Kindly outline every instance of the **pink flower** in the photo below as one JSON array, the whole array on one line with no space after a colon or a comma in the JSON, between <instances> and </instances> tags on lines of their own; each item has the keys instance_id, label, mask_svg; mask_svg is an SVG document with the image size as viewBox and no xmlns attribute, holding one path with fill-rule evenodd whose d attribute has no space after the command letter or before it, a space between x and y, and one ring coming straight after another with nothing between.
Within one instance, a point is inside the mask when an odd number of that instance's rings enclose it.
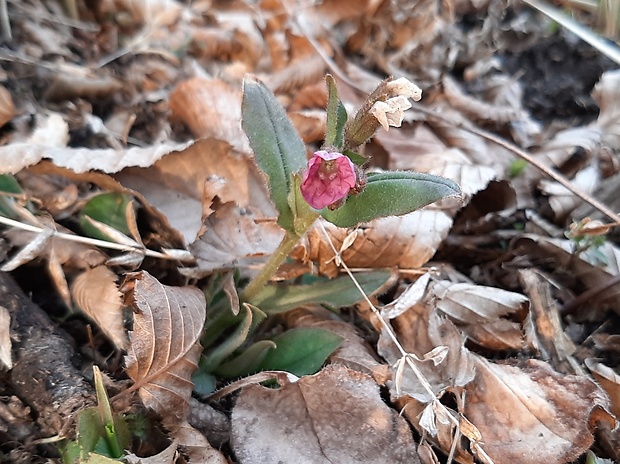
<instances>
[{"instance_id":1,"label":"pink flower","mask_svg":"<svg viewBox=\"0 0 620 464\"><path fill-rule=\"evenodd\" d=\"M345 198L349 192L356 184L356 175L354 165L348 157L342 154L335 152L331 153L323 150L314 153L313 157L308 161L308 168L304 173L301 185L301 193L310 206L316 209L322 209Z\"/></svg>"}]
</instances>

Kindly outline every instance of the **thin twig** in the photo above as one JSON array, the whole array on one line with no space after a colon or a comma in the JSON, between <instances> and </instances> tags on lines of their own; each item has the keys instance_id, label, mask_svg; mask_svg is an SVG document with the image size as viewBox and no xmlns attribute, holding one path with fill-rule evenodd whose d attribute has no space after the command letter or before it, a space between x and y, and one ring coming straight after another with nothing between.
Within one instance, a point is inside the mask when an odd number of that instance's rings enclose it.
<instances>
[{"instance_id":1,"label":"thin twig","mask_svg":"<svg viewBox=\"0 0 620 464\"><path fill-rule=\"evenodd\" d=\"M167 254L144 248L120 244L66 233L54 231L53 236L60 239L80 243L111 249L128 252L132 252L142 254L145 256L169 260L178 260L178 258ZM42 233L46 229L34 226L0 216L0 224L2 224L35 233Z\"/></svg>"}]
</instances>

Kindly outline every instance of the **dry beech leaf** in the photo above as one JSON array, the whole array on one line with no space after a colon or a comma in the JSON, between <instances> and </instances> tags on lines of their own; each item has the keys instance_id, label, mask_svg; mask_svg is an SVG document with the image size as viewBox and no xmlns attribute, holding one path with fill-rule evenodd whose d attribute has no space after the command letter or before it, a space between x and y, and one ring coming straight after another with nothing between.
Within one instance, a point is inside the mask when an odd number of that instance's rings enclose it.
<instances>
[{"instance_id":1,"label":"dry beech leaf","mask_svg":"<svg viewBox=\"0 0 620 464\"><path fill-rule=\"evenodd\" d=\"M221 452L213 448L205 437L196 429L186 422L182 422L170 433L174 439L182 448L187 455L191 463L210 464L227 464L228 462Z\"/></svg>"},{"instance_id":2,"label":"dry beech leaf","mask_svg":"<svg viewBox=\"0 0 620 464\"><path fill-rule=\"evenodd\" d=\"M619 421L620 419L620 375L609 367L590 358L585 360L585 364L592 373L596 380L606 392L610 399L611 404L610 407L612 412Z\"/></svg>"},{"instance_id":3,"label":"dry beech leaf","mask_svg":"<svg viewBox=\"0 0 620 464\"><path fill-rule=\"evenodd\" d=\"M563 218L578 206L583 203L582 199L578 197L571 191L557 182L546 179L540 181L540 188L543 193L549 196L548 201L550 207L554 214L555 218ZM571 184L579 190L588 194L593 194L599 186L601 174L597 165L591 165L579 171L571 181Z\"/></svg>"},{"instance_id":4,"label":"dry beech leaf","mask_svg":"<svg viewBox=\"0 0 620 464\"><path fill-rule=\"evenodd\" d=\"M466 388L466 398L464 414L481 432L485 450L496 464L526 464L538 462L563 464L574 460L587 450L593 442L592 431L599 420L614 422L610 415L604 412L609 402L604 393L593 381L585 377L558 374L545 363L531 359L521 367L505 364L496 364L477 356L475 363L476 377Z\"/></svg>"},{"instance_id":5,"label":"dry beech leaf","mask_svg":"<svg viewBox=\"0 0 620 464\"><path fill-rule=\"evenodd\" d=\"M604 73L595 87L592 96L598 104L600 108L599 116L594 125L602 130L602 140L613 149L620 149L620 70L612 70Z\"/></svg>"},{"instance_id":6,"label":"dry beech leaf","mask_svg":"<svg viewBox=\"0 0 620 464\"><path fill-rule=\"evenodd\" d=\"M58 166L68 168L77 173L82 173L93 170L98 170L108 173L115 173L129 166L136 166L147 167L166 154L176 151L181 151L192 143L186 143L182 144L174 143L161 144L149 147L134 147L120 150L110 149L71 148L51 142L58 136L45 136L47 132L54 133L61 130L64 123L62 120L53 124L46 132L36 136L36 140L34 140L35 135L25 142L18 142L0 147L0 174L15 174L27 167L35 164L44 159L48 159Z\"/></svg>"},{"instance_id":7,"label":"dry beech leaf","mask_svg":"<svg viewBox=\"0 0 620 464\"><path fill-rule=\"evenodd\" d=\"M9 310L3 306L0 306L0 370L9 370L13 367L10 334L10 326L11 322Z\"/></svg>"},{"instance_id":8,"label":"dry beech leaf","mask_svg":"<svg viewBox=\"0 0 620 464\"><path fill-rule=\"evenodd\" d=\"M524 347L524 335L520 324L503 318L512 315L519 315L521 319L529 307L528 298L520 294L496 288L464 283L454 283L447 281L440 281L431 284L427 298L434 301L435 307L450 317L468 337L480 345L490 349L498 350L505 349L519 349Z\"/></svg>"},{"instance_id":9,"label":"dry beech leaf","mask_svg":"<svg viewBox=\"0 0 620 464\"><path fill-rule=\"evenodd\" d=\"M281 241L283 236L283 230L274 222L255 222L256 218L250 210L240 208L232 202L221 204L212 205L216 212L205 220L204 229L199 235L198 239L190 245L189 249L195 257L198 263L197 267L192 269L186 268L180 271L195 276L203 276L219 269L230 269L238 267L245 267L260 262L260 258L264 258L274 252Z\"/></svg>"},{"instance_id":10,"label":"dry beech leaf","mask_svg":"<svg viewBox=\"0 0 620 464\"><path fill-rule=\"evenodd\" d=\"M418 268L426 263L435 253L441 242L447 236L453 220L443 212L424 209L403 216L382 218L370 222L356 229L357 237L353 244L342 253L342 259L351 268L369 268L398 267L402 269ZM314 226L291 254L302 262L313 261L317 263L320 273L333 277L338 274L338 267L334 259L334 253L323 231L319 226ZM343 229L321 220L336 249L340 249L344 241L355 229Z\"/></svg>"},{"instance_id":11,"label":"dry beech leaf","mask_svg":"<svg viewBox=\"0 0 620 464\"><path fill-rule=\"evenodd\" d=\"M130 334L130 346L126 357L127 373L136 382L132 389L139 388L139 395L146 407L151 408L161 416L170 421L175 418L182 423L187 416L189 401L193 387L191 376L198 366L198 360L202 349L198 341L206 318L206 306L204 294L196 287L171 287L162 284L145 271L129 275L123 286L134 286L127 291L126 299L135 309L133 330Z\"/></svg>"},{"instance_id":12,"label":"dry beech leaf","mask_svg":"<svg viewBox=\"0 0 620 464\"><path fill-rule=\"evenodd\" d=\"M395 333L406 352L416 355L419 359L423 359L427 354L440 347L448 353L440 364L436 365L429 361L417 363L419 368L426 378L435 394L443 392L446 388L464 386L474 378L474 366L473 355L464 346L465 338L451 321L440 314L431 304L423 302L412 306L405 312L391 321ZM393 392L395 397L404 396L409 396L422 403L427 403L433 399L408 367L404 369L402 380L398 385L392 385L402 392L400 395ZM383 331L380 336L378 344L378 353L392 365L398 361L402 355L395 347L390 337Z\"/></svg>"},{"instance_id":13,"label":"dry beech leaf","mask_svg":"<svg viewBox=\"0 0 620 464\"><path fill-rule=\"evenodd\" d=\"M247 139L243 133L239 122L241 118L241 90L237 88L233 89L230 85L218 79L192 78L179 84L170 96L170 108L174 116L178 118L188 126L195 138L212 138L227 142L236 149L246 153L251 152Z\"/></svg>"},{"instance_id":14,"label":"dry beech leaf","mask_svg":"<svg viewBox=\"0 0 620 464\"><path fill-rule=\"evenodd\" d=\"M275 217L276 213L270 200L262 174L248 157L232 149L228 143L214 139L206 139L198 141L183 151L165 156L147 169L129 168L115 176L123 185L141 193L151 205L164 213L171 225L181 232L188 244L196 240L197 234L202 226L202 220L212 212L209 206L215 195L223 202L233 201L243 208L251 207L265 217Z\"/></svg>"},{"instance_id":15,"label":"dry beech leaf","mask_svg":"<svg viewBox=\"0 0 620 464\"><path fill-rule=\"evenodd\" d=\"M373 463L379 462L410 463L419 463L415 443L406 422L383 402L377 385L370 377L338 365L331 365L315 375L303 377L298 382L287 384L278 389L270 389L257 385L246 387L242 390L232 411L232 447L238 460L243 463L281 462L328 463L340 462Z\"/></svg>"},{"instance_id":16,"label":"dry beech leaf","mask_svg":"<svg viewBox=\"0 0 620 464\"><path fill-rule=\"evenodd\" d=\"M95 321L100 328L110 339L118 349L126 349L128 342L124 327L123 306L121 295L117 286L117 275L106 266L101 265L80 274L71 285L71 293L75 304L91 318Z\"/></svg>"}]
</instances>

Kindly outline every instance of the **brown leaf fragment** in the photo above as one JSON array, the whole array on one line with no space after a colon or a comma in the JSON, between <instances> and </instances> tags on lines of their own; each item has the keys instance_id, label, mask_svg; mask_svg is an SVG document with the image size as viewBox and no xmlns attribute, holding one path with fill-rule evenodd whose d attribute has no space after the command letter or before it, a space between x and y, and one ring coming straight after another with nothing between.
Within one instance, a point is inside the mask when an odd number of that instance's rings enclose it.
<instances>
[{"instance_id":1,"label":"brown leaf fragment","mask_svg":"<svg viewBox=\"0 0 620 464\"><path fill-rule=\"evenodd\" d=\"M476 377L466 388L466 401L464 414L481 432L484 449L496 464L510 463L514 464L540 462L551 464L561 464L573 461L590 447L593 441L590 418L600 410L605 410L610 404L604 393L596 384L586 377L559 374L551 369L548 364L535 360L530 360L523 366L493 363L478 356L475 361Z\"/></svg>"},{"instance_id":2,"label":"brown leaf fragment","mask_svg":"<svg viewBox=\"0 0 620 464\"><path fill-rule=\"evenodd\" d=\"M249 210L240 208L231 201L222 205L217 204L213 206L217 211L207 218L204 224L204 230L199 234L199 238L190 245L189 249L196 258L198 263L197 268L190 270L194 276L206 275L218 269L230 269L258 263L261 257L265 257L274 252L283 237L283 231L277 224L269 222L257 222L255 217Z\"/></svg>"},{"instance_id":3,"label":"brown leaf fragment","mask_svg":"<svg viewBox=\"0 0 620 464\"><path fill-rule=\"evenodd\" d=\"M385 405L380 397L378 387L370 377L338 365L331 365L315 375L301 378L298 382L286 385L276 390L254 385L244 388L238 398L232 413L232 436L231 441L234 452L241 463L286 462L329 463L340 462L373 463L380 462L403 463L419 463L416 446L406 422L396 412Z\"/></svg>"},{"instance_id":4,"label":"brown leaf fragment","mask_svg":"<svg viewBox=\"0 0 620 464\"><path fill-rule=\"evenodd\" d=\"M0 127L4 126L8 122L14 117L15 113L15 106L11 94L4 86L0 86Z\"/></svg>"},{"instance_id":5,"label":"brown leaf fragment","mask_svg":"<svg viewBox=\"0 0 620 464\"><path fill-rule=\"evenodd\" d=\"M568 373L575 373L568 359L576 349L569 337L564 333L557 303L553 297L550 283L543 274L533 269L519 270L519 278L524 288L524 292L530 297L531 303L530 314L526 323L526 329L533 345L540 353L543 359L549 362L557 371Z\"/></svg>"},{"instance_id":6,"label":"brown leaf fragment","mask_svg":"<svg viewBox=\"0 0 620 464\"><path fill-rule=\"evenodd\" d=\"M10 370L13 365L11 349L10 329L11 319L8 309L3 306L0 306L0 370Z\"/></svg>"},{"instance_id":7,"label":"brown leaf fragment","mask_svg":"<svg viewBox=\"0 0 620 464\"><path fill-rule=\"evenodd\" d=\"M162 284L145 271L130 275L124 284L133 289L127 290L126 299L135 309L133 330L130 334L130 346L126 357L127 373L136 382L132 389L139 389L139 395L145 406L153 409L156 413L172 422L174 417L178 421L184 421L187 416L189 401L193 387L191 376L197 368L197 363L202 349L198 341L206 318L206 305L204 295L200 290L194 287L171 287Z\"/></svg>"},{"instance_id":8,"label":"brown leaf fragment","mask_svg":"<svg viewBox=\"0 0 620 464\"><path fill-rule=\"evenodd\" d=\"M592 373L596 380L607 393L611 402L611 410L618 420L620 420L620 374L617 373L612 369L604 364L600 363L593 359L589 358L585 360L585 364Z\"/></svg>"},{"instance_id":9,"label":"brown leaf fragment","mask_svg":"<svg viewBox=\"0 0 620 464\"><path fill-rule=\"evenodd\" d=\"M516 316L520 320L529 307L528 299L520 294L496 288L465 283L453 283L445 280L436 282L431 286L427 298L434 300L437 308L452 319L467 336L478 344L490 349L519 349L524 347L524 340L523 331L520 324L505 318L509 316Z\"/></svg>"},{"instance_id":10,"label":"brown leaf fragment","mask_svg":"<svg viewBox=\"0 0 620 464\"><path fill-rule=\"evenodd\" d=\"M91 318L92 318L118 349L126 349L128 342L124 327L123 304L116 282L119 277L105 265L101 265L80 274L72 283L71 292L74 303Z\"/></svg>"},{"instance_id":11,"label":"brown leaf fragment","mask_svg":"<svg viewBox=\"0 0 620 464\"><path fill-rule=\"evenodd\" d=\"M186 453L191 463L210 464L227 464L227 461L221 452L213 448L205 437L196 429L186 422L182 422L171 434L175 441Z\"/></svg>"}]
</instances>

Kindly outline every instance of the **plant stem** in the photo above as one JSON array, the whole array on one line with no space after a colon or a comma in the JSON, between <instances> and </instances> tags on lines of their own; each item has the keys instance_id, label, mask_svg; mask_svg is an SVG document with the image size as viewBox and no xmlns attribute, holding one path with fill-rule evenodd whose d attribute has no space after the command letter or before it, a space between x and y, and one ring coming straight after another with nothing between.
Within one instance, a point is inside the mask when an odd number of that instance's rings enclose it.
<instances>
[{"instance_id":1,"label":"plant stem","mask_svg":"<svg viewBox=\"0 0 620 464\"><path fill-rule=\"evenodd\" d=\"M244 290L242 294L242 299L245 301L251 301L273 276L280 266L288 256L301 237L302 236L291 232L287 232L281 243L276 250L270 257L258 274L253 278Z\"/></svg>"}]
</instances>

